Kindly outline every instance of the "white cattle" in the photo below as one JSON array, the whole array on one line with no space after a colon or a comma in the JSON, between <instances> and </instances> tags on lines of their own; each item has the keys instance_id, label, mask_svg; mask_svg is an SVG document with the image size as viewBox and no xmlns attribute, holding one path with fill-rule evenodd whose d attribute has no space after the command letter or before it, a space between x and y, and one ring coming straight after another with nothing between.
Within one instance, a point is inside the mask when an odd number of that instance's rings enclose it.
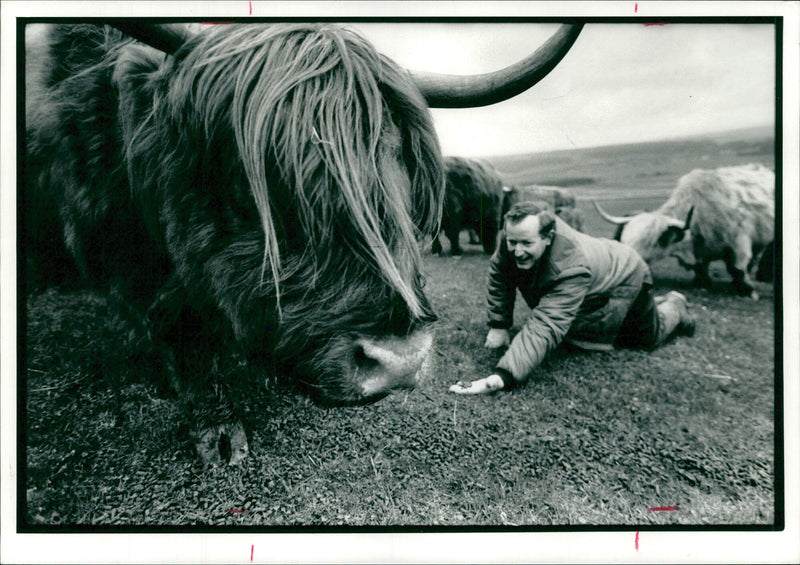
<instances>
[{"instance_id":1,"label":"white cattle","mask_svg":"<svg viewBox=\"0 0 800 565\"><path fill-rule=\"evenodd\" d=\"M619 217L608 214L594 201L595 206L603 219L619 225L615 238L634 248L648 263L669 255L678 256L682 266L695 269L695 286L708 287L711 282L708 272L708 264L713 260L724 260L728 271L733 278L733 286L738 293L757 299L749 273L764 251L774 240L775 176L772 170L756 163L708 170L697 169L682 177L668 200L654 212L643 212L629 217ZM680 256L691 250L694 254L696 263L688 263Z\"/></svg>"}]
</instances>

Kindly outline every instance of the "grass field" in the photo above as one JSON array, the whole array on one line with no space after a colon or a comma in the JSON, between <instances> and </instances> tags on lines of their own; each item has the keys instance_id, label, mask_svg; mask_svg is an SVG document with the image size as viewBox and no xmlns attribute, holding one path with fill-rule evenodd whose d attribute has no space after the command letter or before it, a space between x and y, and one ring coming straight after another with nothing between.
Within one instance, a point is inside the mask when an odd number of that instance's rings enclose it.
<instances>
[{"instance_id":1,"label":"grass field","mask_svg":"<svg viewBox=\"0 0 800 565\"><path fill-rule=\"evenodd\" d=\"M103 298L89 293L49 291L27 298L25 456L26 521L31 525L293 526L298 527L402 526L769 525L775 521L775 298L772 286L759 284L760 302L729 294L725 269L716 264L712 290L691 289L690 274L669 260L654 267L659 293L675 288L687 294L699 325L695 337L675 340L652 353L625 350L591 354L558 350L522 388L492 396L463 398L446 392L450 383L487 376L497 357L482 347L486 331L485 292L487 256L464 240L465 254L459 259L426 255L427 291L439 315L434 350L419 387L369 406L339 409L322 408L263 374L253 374L232 357L225 369L241 374L240 411L250 439L250 456L238 467L203 469L196 460L177 401L157 393L157 370L137 352L137 334L117 320ZM630 185L593 190L617 214L625 207L654 207L664 199L656 186L636 193ZM597 220L585 194L578 191L588 233L609 236L610 227ZM515 322L524 323L526 308L520 299ZM651 507L678 507L675 511L653 511Z\"/></svg>"}]
</instances>

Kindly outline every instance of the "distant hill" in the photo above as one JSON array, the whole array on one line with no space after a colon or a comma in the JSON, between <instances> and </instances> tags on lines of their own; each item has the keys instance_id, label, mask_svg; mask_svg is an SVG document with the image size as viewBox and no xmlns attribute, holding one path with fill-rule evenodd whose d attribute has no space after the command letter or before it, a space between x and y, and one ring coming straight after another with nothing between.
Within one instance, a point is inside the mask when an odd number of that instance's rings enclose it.
<instances>
[{"instance_id":1,"label":"distant hill","mask_svg":"<svg viewBox=\"0 0 800 565\"><path fill-rule=\"evenodd\" d=\"M762 126L760 127L745 128L705 134L697 136L692 136L696 139L709 139L721 144L748 141L758 141L768 139L774 139L774 126Z\"/></svg>"},{"instance_id":2,"label":"distant hill","mask_svg":"<svg viewBox=\"0 0 800 565\"><path fill-rule=\"evenodd\" d=\"M496 167L506 185L522 185L537 184L569 187L579 197L609 190L629 189L639 193L654 190L662 191L673 188L678 178L696 168L712 168L757 162L774 168L775 154L774 131L769 127L758 127L647 142L523 154L489 157L485 158Z\"/></svg>"}]
</instances>

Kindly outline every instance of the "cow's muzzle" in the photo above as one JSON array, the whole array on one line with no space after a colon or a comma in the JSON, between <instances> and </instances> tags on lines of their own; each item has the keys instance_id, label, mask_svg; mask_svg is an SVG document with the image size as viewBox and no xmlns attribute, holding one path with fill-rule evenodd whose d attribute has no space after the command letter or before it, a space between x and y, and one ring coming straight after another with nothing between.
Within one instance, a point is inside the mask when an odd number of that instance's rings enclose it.
<instances>
[{"instance_id":1,"label":"cow's muzzle","mask_svg":"<svg viewBox=\"0 0 800 565\"><path fill-rule=\"evenodd\" d=\"M409 337L401 338L392 337L380 339L360 339L355 342L355 368L353 377L360 394L365 398L381 397L396 389L406 389L415 387L420 370L430 351L432 344L432 334L428 331L418 331Z\"/></svg>"}]
</instances>

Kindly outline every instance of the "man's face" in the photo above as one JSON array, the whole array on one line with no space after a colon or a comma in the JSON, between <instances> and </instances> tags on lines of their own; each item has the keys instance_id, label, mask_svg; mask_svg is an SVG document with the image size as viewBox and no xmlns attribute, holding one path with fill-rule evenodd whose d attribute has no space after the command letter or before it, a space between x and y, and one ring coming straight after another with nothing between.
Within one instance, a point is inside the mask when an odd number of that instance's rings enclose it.
<instances>
[{"instance_id":1,"label":"man's face","mask_svg":"<svg viewBox=\"0 0 800 565\"><path fill-rule=\"evenodd\" d=\"M540 228L539 217L530 215L515 224L506 220L505 227L508 251L513 254L517 267L523 270L531 269L538 261L545 251L547 246L550 242L550 237L542 238L539 232Z\"/></svg>"}]
</instances>

